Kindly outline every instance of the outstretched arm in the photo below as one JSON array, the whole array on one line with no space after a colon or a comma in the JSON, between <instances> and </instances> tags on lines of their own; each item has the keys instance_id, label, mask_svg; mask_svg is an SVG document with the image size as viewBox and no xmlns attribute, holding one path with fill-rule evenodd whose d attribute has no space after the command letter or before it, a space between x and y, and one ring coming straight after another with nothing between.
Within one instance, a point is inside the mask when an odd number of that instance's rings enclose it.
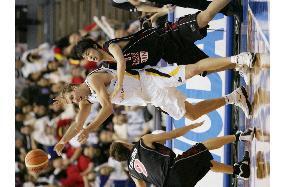
<instances>
[{"instance_id":1,"label":"outstretched arm","mask_svg":"<svg viewBox=\"0 0 284 187\"><path fill-rule=\"evenodd\" d=\"M140 0L128 0L129 2L130 3L135 6L137 6L141 4Z\"/></svg>"},{"instance_id":2,"label":"outstretched arm","mask_svg":"<svg viewBox=\"0 0 284 187\"><path fill-rule=\"evenodd\" d=\"M190 125L179 128L176 129L172 131L159 134L148 134L142 137L142 138L144 142L147 146L152 144L154 142L159 142L176 138L183 135L189 131L200 126L205 122L203 121L204 122L197 123Z\"/></svg>"},{"instance_id":3,"label":"outstretched arm","mask_svg":"<svg viewBox=\"0 0 284 187\"><path fill-rule=\"evenodd\" d=\"M55 145L54 149L58 155L61 155L63 149L66 143L68 142L74 137L78 134L83 127L84 123L90 112L91 108L91 104L87 103L87 101L82 101L79 103L79 107L80 109L78 114L76 117L75 123L74 121L67 130L66 132L59 142Z\"/></svg>"},{"instance_id":4,"label":"outstretched arm","mask_svg":"<svg viewBox=\"0 0 284 187\"><path fill-rule=\"evenodd\" d=\"M129 2L130 3L137 8L138 11L150 13L162 12L163 11L162 8L157 7L153 6L143 3L139 0L128 0Z\"/></svg>"},{"instance_id":5,"label":"outstretched arm","mask_svg":"<svg viewBox=\"0 0 284 187\"><path fill-rule=\"evenodd\" d=\"M116 87L111 97L114 97L120 90L122 88L124 76L126 67L126 63L125 59L123 55L123 53L119 45L115 44L110 44L108 49L115 59L117 63L117 76L118 82Z\"/></svg>"},{"instance_id":6,"label":"outstretched arm","mask_svg":"<svg viewBox=\"0 0 284 187\"><path fill-rule=\"evenodd\" d=\"M155 27L155 23L159 17L161 17L171 12L176 7L173 7L169 5L165 5L160 9L162 10L158 12L151 16L150 19L153 27L154 25Z\"/></svg>"},{"instance_id":7,"label":"outstretched arm","mask_svg":"<svg viewBox=\"0 0 284 187\"><path fill-rule=\"evenodd\" d=\"M69 127L67 131L62 138L62 141L65 143L69 142L72 138L82 130L84 124L86 119L88 116L91 110L91 104L87 101L83 101L79 103L79 107L80 109L77 116L76 117L75 122Z\"/></svg>"},{"instance_id":8,"label":"outstretched arm","mask_svg":"<svg viewBox=\"0 0 284 187\"><path fill-rule=\"evenodd\" d=\"M82 143L83 142L86 140L88 133L96 129L101 126L104 121L112 114L112 105L108 94L106 90L104 78L102 74L97 74L96 76L95 74L88 77L88 82L90 83L90 87L96 92L98 99L102 107L98 113L98 114L94 120L90 125L81 131L81 132L78 138L78 141Z\"/></svg>"}]
</instances>

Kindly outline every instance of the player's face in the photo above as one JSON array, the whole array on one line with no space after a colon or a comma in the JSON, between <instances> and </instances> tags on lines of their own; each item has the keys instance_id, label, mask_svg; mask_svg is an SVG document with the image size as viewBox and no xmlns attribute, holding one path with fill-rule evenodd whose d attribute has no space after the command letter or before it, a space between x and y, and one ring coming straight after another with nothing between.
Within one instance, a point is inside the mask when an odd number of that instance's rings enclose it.
<instances>
[{"instance_id":1,"label":"player's face","mask_svg":"<svg viewBox=\"0 0 284 187\"><path fill-rule=\"evenodd\" d=\"M102 61L102 53L99 51L95 49L91 48L88 49L84 52L83 57L84 59L90 61L94 61L98 62Z\"/></svg>"},{"instance_id":2,"label":"player's face","mask_svg":"<svg viewBox=\"0 0 284 187\"><path fill-rule=\"evenodd\" d=\"M67 102L67 103L72 104L70 103L74 103L78 104L81 101L87 97L87 93L86 95L80 88L75 87L73 90L73 91L70 92L65 95Z\"/></svg>"}]
</instances>

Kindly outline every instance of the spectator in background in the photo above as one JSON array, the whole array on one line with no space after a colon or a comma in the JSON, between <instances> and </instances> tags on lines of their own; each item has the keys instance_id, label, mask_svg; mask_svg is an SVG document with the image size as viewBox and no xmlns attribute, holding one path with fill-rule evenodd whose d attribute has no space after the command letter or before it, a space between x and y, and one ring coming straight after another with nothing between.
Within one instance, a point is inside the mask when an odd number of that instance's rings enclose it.
<instances>
[{"instance_id":1,"label":"spectator in background","mask_svg":"<svg viewBox=\"0 0 284 187\"><path fill-rule=\"evenodd\" d=\"M71 83L74 84L80 84L84 82L85 78L85 75L84 77L83 72L81 68L79 67L74 67L71 72L72 74L72 78Z\"/></svg>"},{"instance_id":2,"label":"spectator in background","mask_svg":"<svg viewBox=\"0 0 284 187\"><path fill-rule=\"evenodd\" d=\"M77 32L72 33L61 38L55 42L55 44L54 53L57 54L57 58L60 59L62 58L61 55L64 55L65 57L69 57L71 53L72 49L76 43L84 37L90 36L89 34L96 29L96 24L94 23L91 24L86 26L82 29Z\"/></svg>"},{"instance_id":3,"label":"spectator in background","mask_svg":"<svg viewBox=\"0 0 284 187\"><path fill-rule=\"evenodd\" d=\"M88 156L91 159L95 166L101 165L102 164L106 162L108 157L108 154L104 154L106 153L103 149L105 148L99 144L96 145L87 145L87 146L83 148L84 155Z\"/></svg>"},{"instance_id":4,"label":"spectator in background","mask_svg":"<svg viewBox=\"0 0 284 187\"><path fill-rule=\"evenodd\" d=\"M20 96L22 92L29 84L25 77L24 76L22 70L23 65L24 67L24 63L19 59L18 58L15 62L15 94L16 96Z\"/></svg>"},{"instance_id":5,"label":"spectator in background","mask_svg":"<svg viewBox=\"0 0 284 187\"><path fill-rule=\"evenodd\" d=\"M84 176L82 176L80 171L76 164L69 164L68 166L67 160L65 160L61 158L58 158L54 160L53 161L52 163L54 168L58 170L56 171L61 171L62 175L58 174L57 175L56 179L60 182L59 184L63 186L74 187L84 187Z\"/></svg>"},{"instance_id":6,"label":"spectator in background","mask_svg":"<svg viewBox=\"0 0 284 187\"><path fill-rule=\"evenodd\" d=\"M123 113L125 114L114 115L113 120L115 134L117 137L117 139L126 140L129 142L137 141L137 137L138 138L145 134L150 132L153 131L153 126L151 126L152 123L148 121L148 123L146 123L145 116L144 118L145 112L144 107L135 107L135 109L133 110L127 110Z\"/></svg>"},{"instance_id":7,"label":"spectator in background","mask_svg":"<svg viewBox=\"0 0 284 187\"><path fill-rule=\"evenodd\" d=\"M107 162L95 168L96 171L100 172L101 175L109 176L105 184L103 185L106 187L114 186L116 187L129 186L128 183L130 183L129 178L121 163L115 160L111 157L109 157Z\"/></svg>"},{"instance_id":8,"label":"spectator in background","mask_svg":"<svg viewBox=\"0 0 284 187\"><path fill-rule=\"evenodd\" d=\"M25 65L21 67L21 71L22 71L24 77L26 78L32 73L34 73L42 71L46 69L48 65L49 61L53 61L54 59L54 54L52 50L50 49L48 44L46 43L35 49L26 51L22 56L21 60L24 64Z\"/></svg>"}]
</instances>

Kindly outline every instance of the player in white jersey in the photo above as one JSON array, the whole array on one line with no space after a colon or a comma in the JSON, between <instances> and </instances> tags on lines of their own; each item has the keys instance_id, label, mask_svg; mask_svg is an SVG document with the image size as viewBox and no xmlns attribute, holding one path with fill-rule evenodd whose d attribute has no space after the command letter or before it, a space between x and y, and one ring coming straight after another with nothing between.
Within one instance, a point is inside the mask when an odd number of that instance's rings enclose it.
<instances>
[{"instance_id":1,"label":"player in white jersey","mask_svg":"<svg viewBox=\"0 0 284 187\"><path fill-rule=\"evenodd\" d=\"M152 67L141 70L137 70L136 73L126 73L123 82L122 88L118 94L110 96L114 89L117 83L117 73L113 70L103 70L95 71L88 75L85 82L79 85L67 85L62 92L62 98L64 98L67 103L78 103L80 110L75 125L71 126L67 132L55 147L55 150L60 154L65 144L78 133L80 132L78 140L84 142L89 132L98 128L112 113L112 104L133 106L151 104L162 109L175 119L179 119L185 117L191 120L195 120L204 115L226 104L234 104L241 107L249 118L251 111L251 105L248 100L248 96L244 87L240 87L231 93L223 97L214 99L206 100L193 104L189 103L184 95L174 87L184 84L186 80L192 77L192 70L190 65L181 66L159 67L154 68ZM84 122L90 111L91 102L96 102L97 100L100 103L102 107L95 119L88 127L83 128Z\"/></svg>"}]
</instances>

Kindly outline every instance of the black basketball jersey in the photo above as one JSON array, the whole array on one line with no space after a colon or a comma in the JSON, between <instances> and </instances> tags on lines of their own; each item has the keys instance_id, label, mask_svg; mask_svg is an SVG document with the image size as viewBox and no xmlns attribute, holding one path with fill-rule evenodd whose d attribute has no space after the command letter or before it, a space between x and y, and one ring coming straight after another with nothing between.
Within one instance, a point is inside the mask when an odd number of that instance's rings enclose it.
<instances>
[{"instance_id":1,"label":"black basketball jersey","mask_svg":"<svg viewBox=\"0 0 284 187\"><path fill-rule=\"evenodd\" d=\"M148 65L152 66L156 66L159 61L162 57L163 52L161 44L162 42L162 38L161 38L159 33L159 29L154 28L150 28L148 29L144 29L137 32L131 35L125 37L112 39L104 43L103 47L105 51L109 52L108 48L111 43L118 43L122 41L128 41L127 45L122 49L123 54L126 61L126 69L141 69Z\"/></svg>"},{"instance_id":2,"label":"black basketball jersey","mask_svg":"<svg viewBox=\"0 0 284 187\"><path fill-rule=\"evenodd\" d=\"M163 187L165 182L168 171L173 162L176 155L172 150L158 143L154 143L155 149L149 148L144 144L141 138L134 146L131 152L131 156L128 160L128 167L130 175L136 178L153 184L158 187Z\"/></svg>"},{"instance_id":3,"label":"black basketball jersey","mask_svg":"<svg viewBox=\"0 0 284 187\"><path fill-rule=\"evenodd\" d=\"M166 27L157 28L153 28L141 30L136 33L126 37L113 39L108 41L104 44L104 50L109 53L108 48L111 43L117 43L123 41L128 41L127 45L122 49L123 54L126 61L126 70L137 69L143 69L147 65L152 66L156 66L160 59L164 59L169 64L177 63L178 65L193 64L203 59L209 57L193 43L203 38L207 35L207 27L204 27L200 30L196 21L196 17L199 12L195 14L191 14L184 16L180 18L174 23L169 23L164 26ZM115 69L116 65L115 63L109 63L109 68Z\"/></svg>"}]
</instances>

